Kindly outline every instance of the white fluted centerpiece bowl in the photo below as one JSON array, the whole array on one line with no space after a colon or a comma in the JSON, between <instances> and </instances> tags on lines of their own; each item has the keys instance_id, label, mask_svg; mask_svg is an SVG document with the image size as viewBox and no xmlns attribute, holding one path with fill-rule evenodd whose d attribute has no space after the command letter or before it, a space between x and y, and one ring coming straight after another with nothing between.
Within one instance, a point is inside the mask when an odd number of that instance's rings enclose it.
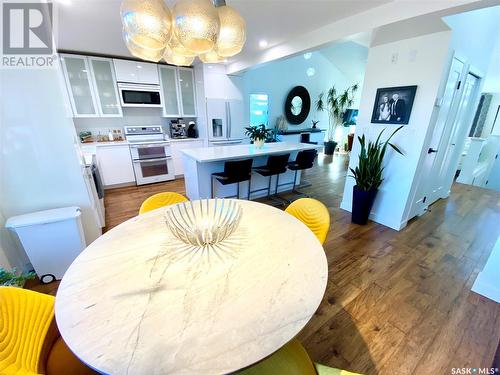
<instances>
[{"instance_id":1,"label":"white fluted centerpiece bowl","mask_svg":"<svg viewBox=\"0 0 500 375\"><path fill-rule=\"evenodd\" d=\"M216 245L231 236L237 228L240 222L242 214L242 209L236 200L214 199L207 199L205 200L187 201L168 208L165 215L167 226L174 236L185 243L197 247L203 247Z\"/></svg>"}]
</instances>

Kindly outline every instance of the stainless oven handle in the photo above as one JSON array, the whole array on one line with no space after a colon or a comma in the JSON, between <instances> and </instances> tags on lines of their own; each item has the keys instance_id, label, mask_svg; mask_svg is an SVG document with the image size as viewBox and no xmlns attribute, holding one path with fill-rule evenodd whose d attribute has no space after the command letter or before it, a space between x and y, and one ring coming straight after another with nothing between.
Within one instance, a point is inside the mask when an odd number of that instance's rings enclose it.
<instances>
[{"instance_id":1,"label":"stainless oven handle","mask_svg":"<svg viewBox=\"0 0 500 375\"><path fill-rule=\"evenodd\" d=\"M133 163L153 162L160 161L165 161L171 159L171 157L164 157L160 158L144 159L137 160L133 160Z\"/></svg>"},{"instance_id":2,"label":"stainless oven handle","mask_svg":"<svg viewBox=\"0 0 500 375\"><path fill-rule=\"evenodd\" d=\"M144 148L161 147L165 147L163 146L168 145L168 143L161 143L157 144L147 144L135 145L131 145L128 147L135 149Z\"/></svg>"}]
</instances>

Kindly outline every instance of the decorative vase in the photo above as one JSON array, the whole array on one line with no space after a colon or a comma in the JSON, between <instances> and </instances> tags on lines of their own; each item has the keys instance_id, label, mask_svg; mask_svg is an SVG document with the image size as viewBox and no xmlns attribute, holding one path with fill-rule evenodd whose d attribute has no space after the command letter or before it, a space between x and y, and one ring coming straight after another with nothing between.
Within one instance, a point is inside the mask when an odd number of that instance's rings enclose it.
<instances>
[{"instance_id":1,"label":"decorative vase","mask_svg":"<svg viewBox=\"0 0 500 375\"><path fill-rule=\"evenodd\" d=\"M265 142L265 140L263 139L254 139L254 145L255 147L260 149L261 148L262 148Z\"/></svg>"},{"instance_id":2,"label":"decorative vase","mask_svg":"<svg viewBox=\"0 0 500 375\"><path fill-rule=\"evenodd\" d=\"M353 188L352 213L351 221L356 224L363 225L367 224L369 216L375 200L378 190L366 191L358 188L356 184Z\"/></svg>"},{"instance_id":3,"label":"decorative vase","mask_svg":"<svg viewBox=\"0 0 500 375\"><path fill-rule=\"evenodd\" d=\"M326 141L328 142L324 142L324 151L325 155L333 155L335 150L337 146L337 142L333 141Z\"/></svg>"}]
</instances>

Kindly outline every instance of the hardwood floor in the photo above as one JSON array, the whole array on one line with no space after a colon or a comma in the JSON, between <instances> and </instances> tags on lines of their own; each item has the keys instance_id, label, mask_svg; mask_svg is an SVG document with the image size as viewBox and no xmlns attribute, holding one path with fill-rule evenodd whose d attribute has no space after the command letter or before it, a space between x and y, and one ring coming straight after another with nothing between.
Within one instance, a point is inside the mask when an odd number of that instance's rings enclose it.
<instances>
[{"instance_id":1,"label":"hardwood floor","mask_svg":"<svg viewBox=\"0 0 500 375\"><path fill-rule=\"evenodd\" d=\"M477 274L483 267L500 233L500 193L459 184L454 185L450 198L436 202L429 213L409 224L407 228L398 232L372 222L365 226L350 224L350 213L339 209L346 173L347 159L341 156L325 157L321 155L319 165L307 172L305 177L313 185L303 190L328 205L333 221L324 247L329 265L329 281L325 296L316 314L299 336L314 361L366 374L451 374L451 368L474 367L491 367L500 337L500 305L470 291ZM109 229L136 215L143 200L150 195L162 191L184 192L183 180L141 187L124 188L106 192L106 218Z\"/></svg>"}]
</instances>

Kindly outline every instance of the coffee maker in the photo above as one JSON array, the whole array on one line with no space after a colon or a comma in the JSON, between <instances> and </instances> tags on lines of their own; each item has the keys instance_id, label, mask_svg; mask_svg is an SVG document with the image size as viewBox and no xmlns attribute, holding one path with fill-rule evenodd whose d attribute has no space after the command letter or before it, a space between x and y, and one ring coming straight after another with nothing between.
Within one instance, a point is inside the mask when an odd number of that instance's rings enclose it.
<instances>
[{"instance_id":1,"label":"coffee maker","mask_svg":"<svg viewBox=\"0 0 500 375\"><path fill-rule=\"evenodd\" d=\"M187 128L185 123L183 119L173 119L175 120L171 120L170 127L170 134L172 139L180 139L187 138Z\"/></svg>"},{"instance_id":2,"label":"coffee maker","mask_svg":"<svg viewBox=\"0 0 500 375\"><path fill-rule=\"evenodd\" d=\"M190 121L188 125L187 136L190 138L198 138L198 132L196 128L196 124L194 121Z\"/></svg>"}]
</instances>

